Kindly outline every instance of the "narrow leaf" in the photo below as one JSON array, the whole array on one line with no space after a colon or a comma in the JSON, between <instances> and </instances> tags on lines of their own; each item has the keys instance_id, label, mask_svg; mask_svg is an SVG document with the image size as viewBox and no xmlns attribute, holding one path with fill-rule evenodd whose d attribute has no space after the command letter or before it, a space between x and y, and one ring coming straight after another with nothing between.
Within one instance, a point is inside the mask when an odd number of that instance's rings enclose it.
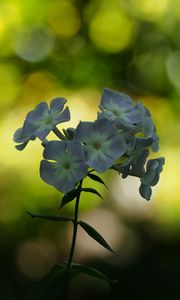
<instances>
[{"instance_id":1,"label":"narrow leaf","mask_svg":"<svg viewBox=\"0 0 180 300\"><path fill-rule=\"evenodd\" d=\"M45 277L41 280L35 283L34 284L31 289L30 292L27 297L27 300L56 300L61 299L66 282L67 278L68 278L67 273L67 269L61 266L55 266L46 277Z\"/></svg>"},{"instance_id":2,"label":"narrow leaf","mask_svg":"<svg viewBox=\"0 0 180 300\"><path fill-rule=\"evenodd\" d=\"M73 190L65 194L61 200L61 203L60 208L61 208L67 204L68 203L75 199L78 193L78 190L77 189L73 189Z\"/></svg>"},{"instance_id":3,"label":"narrow leaf","mask_svg":"<svg viewBox=\"0 0 180 300\"><path fill-rule=\"evenodd\" d=\"M84 273L96 278L103 280L104 280L110 283L113 282L111 279L102 273L95 269L87 266L75 263L72 263L71 265L71 269L77 272Z\"/></svg>"},{"instance_id":4,"label":"narrow leaf","mask_svg":"<svg viewBox=\"0 0 180 300\"><path fill-rule=\"evenodd\" d=\"M95 229L88 224L82 221L80 221L78 222L81 227L87 232L87 234L95 240L101 245L108 250L114 253L114 252L104 239Z\"/></svg>"},{"instance_id":5,"label":"narrow leaf","mask_svg":"<svg viewBox=\"0 0 180 300\"><path fill-rule=\"evenodd\" d=\"M37 214L31 213L33 212L25 211L33 218L40 218L52 221L73 221L73 219L69 217L52 215Z\"/></svg>"},{"instance_id":6,"label":"narrow leaf","mask_svg":"<svg viewBox=\"0 0 180 300\"><path fill-rule=\"evenodd\" d=\"M103 199L103 198L100 193L95 190L96 189L90 188L82 188L81 191L88 192L98 195L99 197Z\"/></svg>"},{"instance_id":7,"label":"narrow leaf","mask_svg":"<svg viewBox=\"0 0 180 300\"><path fill-rule=\"evenodd\" d=\"M98 176L94 174L89 173L88 176L89 177L93 180L98 182L102 184L108 189L109 189L102 179Z\"/></svg>"}]
</instances>

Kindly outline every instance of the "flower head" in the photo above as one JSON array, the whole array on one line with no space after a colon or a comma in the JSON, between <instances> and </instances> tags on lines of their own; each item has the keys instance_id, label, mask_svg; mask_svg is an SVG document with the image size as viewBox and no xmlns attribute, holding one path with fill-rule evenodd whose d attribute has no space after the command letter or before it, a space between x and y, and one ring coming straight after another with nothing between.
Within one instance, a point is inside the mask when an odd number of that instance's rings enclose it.
<instances>
[{"instance_id":1,"label":"flower head","mask_svg":"<svg viewBox=\"0 0 180 300\"><path fill-rule=\"evenodd\" d=\"M49 133L49 132L55 128L57 124L67 121L70 119L70 113L68 108L67 106L63 112L64 105L67 101L63 98L56 98L52 100L50 104L50 109L48 106L46 102L42 102L36 106L34 110L30 111L27 115L22 128L20 128L15 132L14 137L14 141L19 143L23 143L21 147L19 144L19 150L21 150L27 145L28 141L37 137L41 140L44 140L45 138Z\"/></svg>"},{"instance_id":2,"label":"flower head","mask_svg":"<svg viewBox=\"0 0 180 300\"><path fill-rule=\"evenodd\" d=\"M44 160L41 161L40 168L40 175L43 180L47 183L53 186L59 190L65 193L69 192L75 187L76 183L87 175L87 167L85 160L84 153L81 144L77 142L73 141L50 141L45 147L43 154ZM49 160L54 160L54 162L47 161Z\"/></svg>"},{"instance_id":3,"label":"flower head","mask_svg":"<svg viewBox=\"0 0 180 300\"><path fill-rule=\"evenodd\" d=\"M141 119L141 115L139 111L136 108L131 98L127 95L126 94L117 92L110 89L105 88L103 91L100 105L101 113L99 114L99 118L104 118L108 119L112 121L121 122L123 125L128 127L138 123Z\"/></svg>"},{"instance_id":4,"label":"flower head","mask_svg":"<svg viewBox=\"0 0 180 300\"><path fill-rule=\"evenodd\" d=\"M75 132L74 136L75 140L82 142L84 146L85 155L87 160L87 164L92 167L99 172L103 172L113 165L115 160L119 158L125 153L126 149L126 144L124 139L117 131L113 126L109 120L103 119L102 120L98 120L94 122L80 122Z\"/></svg>"}]
</instances>

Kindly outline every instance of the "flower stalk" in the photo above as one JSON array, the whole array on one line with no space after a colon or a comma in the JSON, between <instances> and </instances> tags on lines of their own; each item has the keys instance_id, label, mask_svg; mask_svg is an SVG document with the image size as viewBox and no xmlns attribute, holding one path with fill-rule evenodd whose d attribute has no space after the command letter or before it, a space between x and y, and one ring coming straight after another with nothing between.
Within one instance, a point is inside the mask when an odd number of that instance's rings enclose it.
<instances>
[{"instance_id":1,"label":"flower stalk","mask_svg":"<svg viewBox=\"0 0 180 300\"><path fill-rule=\"evenodd\" d=\"M61 140L65 140L65 138L63 134L61 133L57 127L56 126L53 130L54 134Z\"/></svg>"},{"instance_id":2,"label":"flower stalk","mask_svg":"<svg viewBox=\"0 0 180 300\"><path fill-rule=\"evenodd\" d=\"M68 270L69 269L71 265L74 253L76 241L77 234L78 220L78 213L79 203L81 192L82 184L83 180L80 180L78 188L78 192L75 202L74 218L73 223L73 231L72 242L69 256L67 266Z\"/></svg>"}]
</instances>

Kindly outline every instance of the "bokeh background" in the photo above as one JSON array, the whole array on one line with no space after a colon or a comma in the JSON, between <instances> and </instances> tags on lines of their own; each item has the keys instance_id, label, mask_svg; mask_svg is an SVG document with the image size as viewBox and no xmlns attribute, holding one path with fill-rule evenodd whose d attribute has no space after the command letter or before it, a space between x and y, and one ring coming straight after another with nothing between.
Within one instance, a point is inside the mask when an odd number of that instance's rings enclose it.
<instances>
[{"instance_id":1,"label":"bokeh background","mask_svg":"<svg viewBox=\"0 0 180 300\"><path fill-rule=\"evenodd\" d=\"M179 188L180 176L180 125L179 121L180 103L180 2L176 0L53 0L0 0L0 7L0 227L0 300L23 300L32 282L48 273L52 266L67 259L71 237L71 226L32 219L27 215L25 210L36 212L69 215L73 213L73 202L60 212L58 208L61 196L54 188L45 184L39 177L39 162L42 156L42 147L38 141L29 144L25 151L19 152L15 149L12 139L14 131L21 126L27 112L41 101L49 101L54 97L60 96L66 98L71 111L72 120L63 126L76 126L80 120L95 120L103 86L126 92L136 101L140 99L151 110L160 138L160 149L159 156L165 156L166 163L159 185L153 189L152 201L147 202L138 195L139 180L132 178L123 179L118 175L109 171L102 176L109 186L110 192L100 185L89 182L85 183L96 188L104 195L104 201L88 195L81 199L81 218L95 227L120 255L113 256L79 230L75 260L95 267L114 278L119 277L121 282L114 286L111 298L116 299L179 299L180 283L180 192Z\"/></svg>"}]
</instances>

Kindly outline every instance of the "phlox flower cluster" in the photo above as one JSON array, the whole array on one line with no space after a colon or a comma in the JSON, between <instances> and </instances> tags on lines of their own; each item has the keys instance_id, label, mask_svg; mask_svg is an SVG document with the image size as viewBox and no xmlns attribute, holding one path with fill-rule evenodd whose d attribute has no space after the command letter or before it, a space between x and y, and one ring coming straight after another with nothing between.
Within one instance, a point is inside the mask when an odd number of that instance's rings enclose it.
<instances>
[{"instance_id":1,"label":"phlox flower cluster","mask_svg":"<svg viewBox=\"0 0 180 300\"><path fill-rule=\"evenodd\" d=\"M152 159L148 159L151 151L157 152L159 148L159 141L154 123L148 110L141 102L134 103L128 95L105 88L103 91L96 120L92 122L80 122L76 128L70 128L59 131L57 125L70 120L70 113L68 107L64 108L66 101L64 98L57 98L52 100L49 107L46 102L42 102L36 106L34 110L30 111L27 115L22 127L17 130L14 135L14 141L17 143L16 148L22 151L31 140L40 139L44 148L43 154L43 158L40 164L40 177L47 183L53 186L63 193L67 193L72 190L78 185L79 181L86 177L89 173L94 171L102 173L109 169L119 172L123 178L130 176L137 176L140 180L140 186L139 191L142 197L148 200L151 198L152 190L152 186L157 184L165 161L163 157ZM48 141L47 136L52 131L57 134L60 140L54 140Z\"/></svg>"}]
</instances>

